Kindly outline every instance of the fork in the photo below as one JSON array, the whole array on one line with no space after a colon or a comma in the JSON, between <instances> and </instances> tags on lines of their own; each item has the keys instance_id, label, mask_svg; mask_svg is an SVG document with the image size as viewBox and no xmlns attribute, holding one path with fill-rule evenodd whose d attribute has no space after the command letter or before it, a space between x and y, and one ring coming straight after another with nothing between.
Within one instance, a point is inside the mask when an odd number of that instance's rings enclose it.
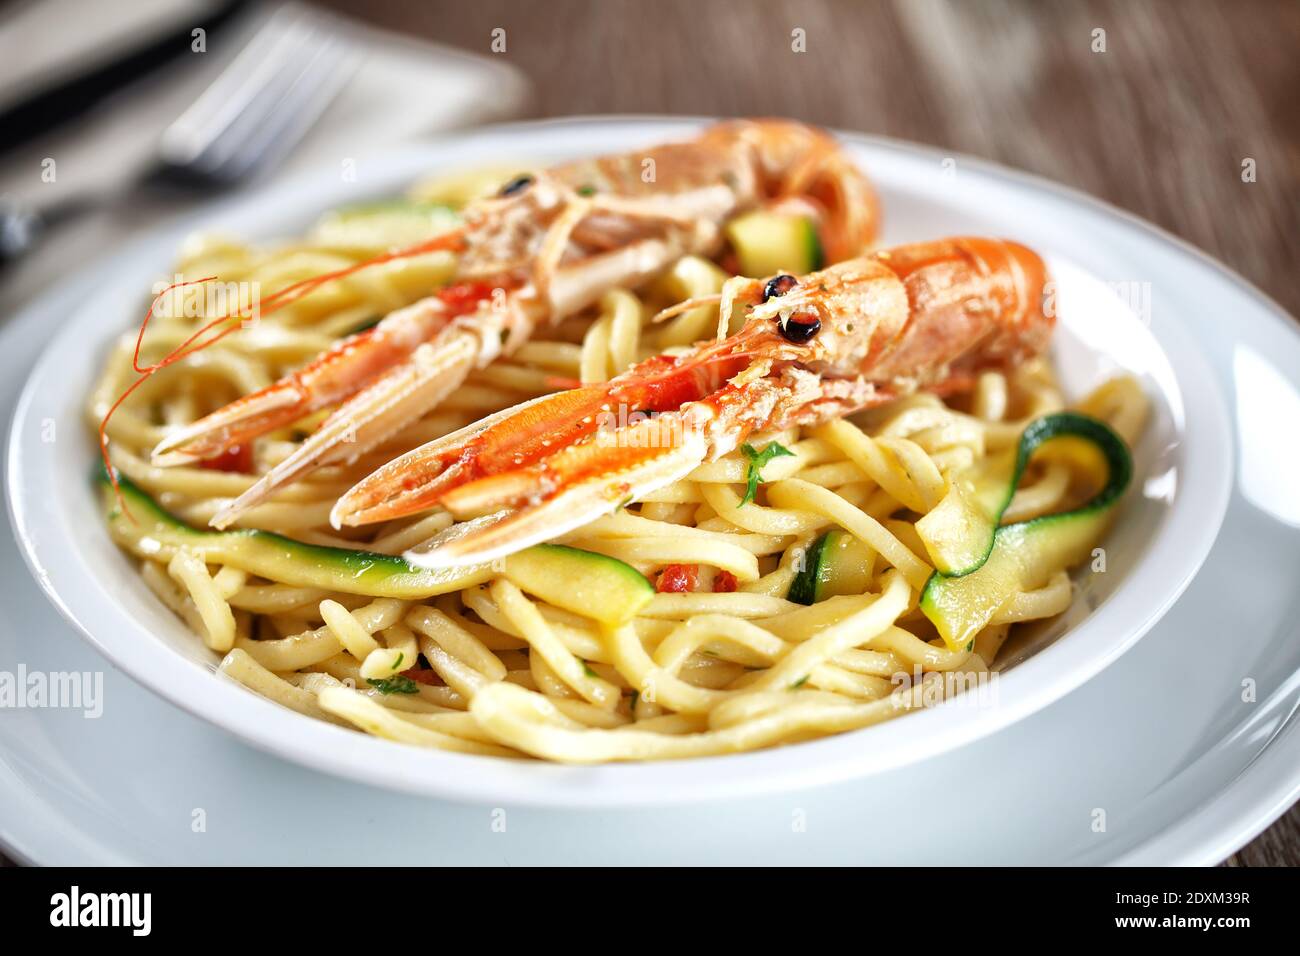
<instances>
[{"instance_id":1,"label":"fork","mask_svg":"<svg viewBox=\"0 0 1300 956\"><path fill-rule=\"evenodd\" d=\"M296 145L351 77L360 60L358 49L341 31L335 17L291 2L273 12L226 68L161 135L154 163L120 191L81 194L36 208L6 196L0 198L0 264L14 261L33 248L47 230L71 221L92 210L133 199L143 191L163 185L180 186L197 195L230 187L279 161Z\"/></svg>"}]
</instances>

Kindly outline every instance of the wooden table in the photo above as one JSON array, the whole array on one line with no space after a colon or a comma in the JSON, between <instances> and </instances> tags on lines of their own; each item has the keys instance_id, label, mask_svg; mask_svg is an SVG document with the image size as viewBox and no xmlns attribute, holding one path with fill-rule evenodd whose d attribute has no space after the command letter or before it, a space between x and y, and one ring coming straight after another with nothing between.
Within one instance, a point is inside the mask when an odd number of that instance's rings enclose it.
<instances>
[{"instance_id":1,"label":"wooden table","mask_svg":"<svg viewBox=\"0 0 1300 956\"><path fill-rule=\"evenodd\" d=\"M855 2L848 0L434 0L330 0L325 4L376 24L488 54L494 28L505 29L506 56L535 83L534 116L621 113L779 115L923 142L1005 163L1084 190L1151 220L1232 266L1295 314L1300 314L1300 284L1295 281L1300 211L1300 6L1292 0L1186 0L1177 4L1125 0L1049 3L1028 0ZM1299 806L1227 862L1234 865L1300 864ZM804 30L806 53L791 52L792 30ZM1242 182L1242 162L1254 159L1255 182ZM1094 52L1098 29L1105 31L1105 52Z\"/></svg>"},{"instance_id":2,"label":"wooden table","mask_svg":"<svg viewBox=\"0 0 1300 956\"><path fill-rule=\"evenodd\" d=\"M505 56L528 75L535 87L533 116L624 113L786 116L927 143L1005 163L1087 191L1154 222L1229 264L1295 314L1300 314L1300 284L1295 280L1300 224L1300 4L1288 0L1042 3L1029 0L856 2L852 0L487 0L330 0L325 4L373 23L479 52L490 53L494 29L505 30ZM1300 805L1232 858L1231 865L1300 864ZM804 30L806 53L792 52L792 30ZM1255 182L1243 182L1243 161L1254 159ZM1096 51L1098 30L1104 30L1105 52Z\"/></svg>"}]
</instances>

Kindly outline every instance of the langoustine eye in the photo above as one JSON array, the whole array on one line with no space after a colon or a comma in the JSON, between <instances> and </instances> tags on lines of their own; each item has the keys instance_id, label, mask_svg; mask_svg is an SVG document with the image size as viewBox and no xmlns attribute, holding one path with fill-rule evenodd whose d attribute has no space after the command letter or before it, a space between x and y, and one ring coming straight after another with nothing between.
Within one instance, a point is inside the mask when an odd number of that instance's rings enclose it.
<instances>
[{"instance_id":1,"label":"langoustine eye","mask_svg":"<svg viewBox=\"0 0 1300 956\"><path fill-rule=\"evenodd\" d=\"M766 302L772 298L783 296L799 285L796 277L784 273L768 280L764 287L762 301Z\"/></svg>"},{"instance_id":2,"label":"langoustine eye","mask_svg":"<svg viewBox=\"0 0 1300 956\"><path fill-rule=\"evenodd\" d=\"M794 343L803 343L812 339L821 330L821 321L816 314L808 312L796 312L786 317L782 317L779 321L780 331L787 340Z\"/></svg>"},{"instance_id":3,"label":"langoustine eye","mask_svg":"<svg viewBox=\"0 0 1300 956\"><path fill-rule=\"evenodd\" d=\"M499 197L508 197L517 194L521 192L534 182L534 178L532 175L525 174L516 177L502 187L499 193Z\"/></svg>"}]
</instances>

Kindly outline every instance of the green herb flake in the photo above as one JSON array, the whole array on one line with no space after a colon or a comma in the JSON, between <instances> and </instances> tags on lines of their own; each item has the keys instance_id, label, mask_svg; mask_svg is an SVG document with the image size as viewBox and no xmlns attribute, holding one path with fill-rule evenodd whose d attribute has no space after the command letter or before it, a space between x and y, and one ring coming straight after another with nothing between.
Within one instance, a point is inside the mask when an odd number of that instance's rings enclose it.
<instances>
[{"instance_id":1,"label":"green herb flake","mask_svg":"<svg viewBox=\"0 0 1300 956\"><path fill-rule=\"evenodd\" d=\"M763 482L761 475L762 468L774 458L785 456L794 456L793 452L776 442L771 442L760 451L747 443L742 446L742 450L749 462L747 472L747 485L746 492L738 507L754 501L759 484Z\"/></svg>"},{"instance_id":2,"label":"green herb flake","mask_svg":"<svg viewBox=\"0 0 1300 956\"><path fill-rule=\"evenodd\" d=\"M368 684L385 696L393 693L406 694L414 694L418 692L418 687L415 681L403 675L399 674L387 679L367 679Z\"/></svg>"},{"instance_id":3,"label":"green herb flake","mask_svg":"<svg viewBox=\"0 0 1300 956\"><path fill-rule=\"evenodd\" d=\"M586 660L579 658L579 660L582 665L585 675L590 678L598 678L599 676L588 664Z\"/></svg>"},{"instance_id":4,"label":"green herb flake","mask_svg":"<svg viewBox=\"0 0 1300 956\"><path fill-rule=\"evenodd\" d=\"M597 191L595 187L590 185L581 186L577 191L578 195L585 197L593 196Z\"/></svg>"},{"instance_id":5,"label":"green herb flake","mask_svg":"<svg viewBox=\"0 0 1300 956\"><path fill-rule=\"evenodd\" d=\"M790 685L790 690L796 690L803 686L809 679L810 675L805 675Z\"/></svg>"}]
</instances>

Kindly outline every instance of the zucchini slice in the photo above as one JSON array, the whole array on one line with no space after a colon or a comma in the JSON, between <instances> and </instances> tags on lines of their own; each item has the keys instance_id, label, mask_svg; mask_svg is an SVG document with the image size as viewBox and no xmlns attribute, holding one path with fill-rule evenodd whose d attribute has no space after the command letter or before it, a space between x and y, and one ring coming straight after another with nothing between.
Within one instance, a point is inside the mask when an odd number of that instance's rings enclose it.
<instances>
[{"instance_id":1,"label":"zucchini slice","mask_svg":"<svg viewBox=\"0 0 1300 956\"><path fill-rule=\"evenodd\" d=\"M430 570L419 568L399 557L364 551L311 545L270 532L252 529L221 531L197 529L177 519L129 479L119 474L119 486L129 514L120 511L108 475L101 470L96 478L101 487L107 524L114 542L142 558L169 557L182 547L208 562L225 564L268 579L298 586L401 599L418 599L461 589L489 580L493 575L489 565Z\"/></svg>"},{"instance_id":2,"label":"zucchini slice","mask_svg":"<svg viewBox=\"0 0 1300 956\"><path fill-rule=\"evenodd\" d=\"M1019 475L1016 450L1009 450L983 461L959 476L954 476L943 499L917 522L915 526L934 567L943 574L956 576L974 571L984 563L992 549L994 533L1013 496Z\"/></svg>"},{"instance_id":3,"label":"zucchini slice","mask_svg":"<svg viewBox=\"0 0 1300 956\"><path fill-rule=\"evenodd\" d=\"M864 594L868 589L872 573L873 556L870 548L850 533L835 529L820 536L808 550L804 567L795 577L788 592L788 600L795 603L810 605L832 596Z\"/></svg>"},{"instance_id":4,"label":"zucchini slice","mask_svg":"<svg viewBox=\"0 0 1300 956\"><path fill-rule=\"evenodd\" d=\"M133 482L119 474L119 486L130 515L121 512L106 472L97 473L109 532L117 544L143 558L168 558L182 547L208 562L228 565L266 578L298 586L385 597L414 600L482 584L495 576L492 566L485 564L460 568L423 569L397 556L302 543L275 533L253 529L219 531L194 528L173 516ZM632 618L654 595L653 585L630 565L605 555L561 545L538 545L507 557L503 574L520 588L555 606L616 626Z\"/></svg>"},{"instance_id":5,"label":"zucchini slice","mask_svg":"<svg viewBox=\"0 0 1300 956\"><path fill-rule=\"evenodd\" d=\"M325 214L313 229L312 239L319 244L339 249L366 251L411 245L450 230L460 224L460 216L450 207L442 204L399 199L392 199L343 207Z\"/></svg>"},{"instance_id":6,"label":"zucchini slice","mask_svg":"<svg viewBox=\"0 0 1300 956\"><path fill-rule=\"evenodd\" d=\"M654 597L654 587L647 578L628 564L606 555L562 545L542 544L506 557L504 576L521 589L555 606L616 627L632 618Z\"/></svg>"},{"instance_id":7,"label":"zucchini slice","mask_svg":"<svg viewBox=\"0 0 1300 956\"><path fill-rule=\"evenodd\" d=\"M801 275L823 268L824 257L814 221L804 216L760 210L734 218L725 229L738 260L741 275L757 278L785 272Z\"/></svg>"},{"instance_id":8,"label":"zucchini slice","mask_svg":"<svg viewBox=\"0 0 1300 956\"><path fill-rule=\"evenodd\" d=\"M1082 561L1105 529L1132 476L1132 459L1123 441L1106 424L1082 414L1067 412L1045 416L1028 425L1021 438L1010 478L993 522L1000 518L1033 452L1048 441L1078 439L1100 454L1107 475L1098 492L1079 508L995 528L989 537L992 544L979 562L952 575L937 571L927 580L919 605L951 649L965 647L1015 593L1043 586L1054 572Z\"/></svg>"}]
</instances>

